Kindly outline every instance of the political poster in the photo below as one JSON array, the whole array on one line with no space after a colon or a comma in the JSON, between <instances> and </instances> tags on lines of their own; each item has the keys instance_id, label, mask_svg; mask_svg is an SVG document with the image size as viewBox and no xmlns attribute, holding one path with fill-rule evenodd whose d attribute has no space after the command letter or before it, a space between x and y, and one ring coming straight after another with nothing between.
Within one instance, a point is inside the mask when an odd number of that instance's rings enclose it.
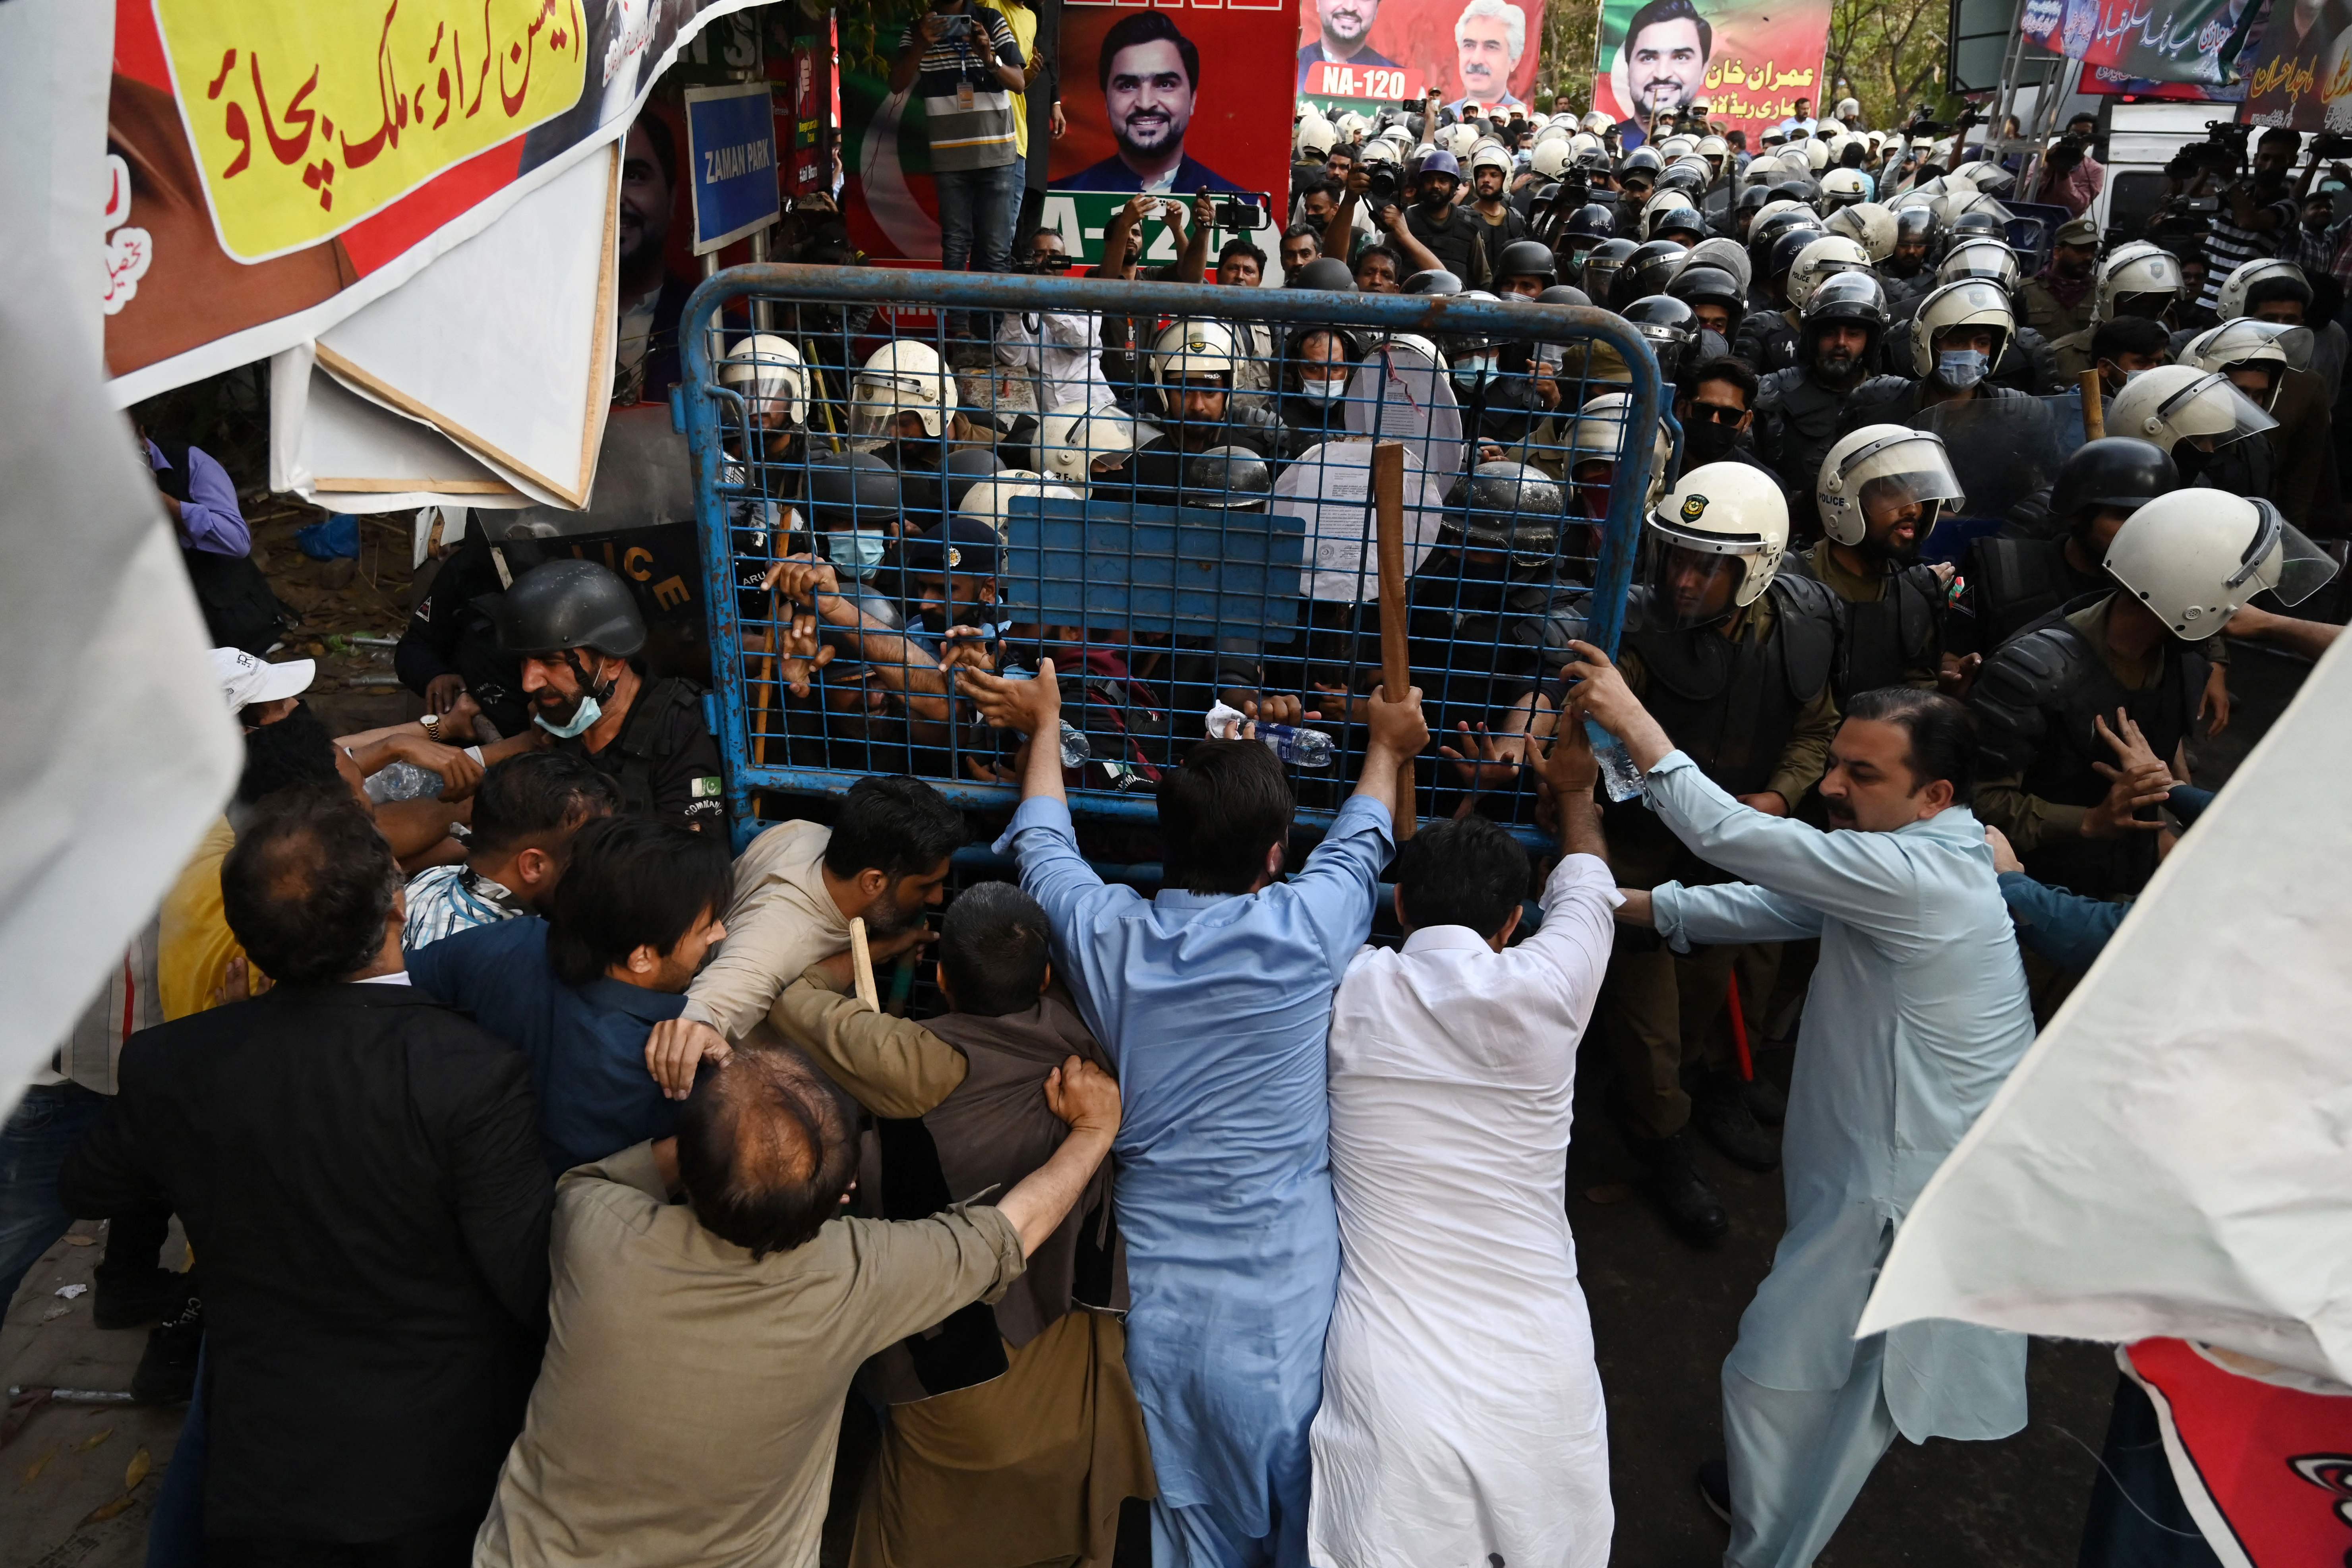
<instances>
[{"instance_id":1,"label":"political poster","mask_svg":"<svg viewBox=\"0 0 2352 1568\"><path fill-rule=\"evenodd\" d=\"M2269 10L2257 37L2248 46L2242 64L2244 121L2259 125L2339 132L2352 131L2352 20L2336 6L2281 0Z\"/></svg>"},{"instance_id":2,"label":"political poster","mask_svg":"<svg viewBox=\"0 0 2352 1568\"><path fill-rule=\"evenodd\" d=\"M2236 51L2242 47L2249 12L2259 7L2259 0L2027 0L2018 20L2021 32L2051 50L2083 62L2086 68L2107 67L2120 76L2157 81L2193 82L2220 86L2231 81Z\"/></svg>"},{"instance_id":3,"label":"political poster","mask_svg":"<svg viewBox=\"0 0 2352 1568\"><path fill-rule=\"evenodd\" d=\"M1543 25L1543 0L1300 0L1296 92L1329 113L1422 100L1431 88L1439 91L1448 105L1508 109L1532 105Z\"/></svg>"},{"instance_id":4,"label":"political poster","mask_svg":"<svg viewBox=\"0 0 2352 1568\"><path fill-rule=\"evenodd\" d=\"M1752 147L1761 132L1804 111L1818 114L1825 108L1820 81L1831 16L1831 0L1801 0L1785 5L1768 0L1602 0L1592 104L1630 132L1662 114L1703 105L1707 120L1747 133Z\"/></svg>"},{"instance_id":5,"label":"political poster","mask_svg":"<svg viewBox=\"0 0 2352 1568\"><path fill-rule=\"evenodd\" d=\"M481 230L527 194L624 134L658 73L703 26L756 0L415 0L374 9L285 0L117 0L108 134L107 266L101 279L111 395L122 404L311 340Z\"/></svg>"},{"instance_id":6,"label":"political poster","mask_svg":"<svg viewBox=\"0 0 2352 1568\"><path fill-rule=\"evenodd\" d=\"M1118 209L1144 192L1186 205L1205 191L1214 205L1211 255L1232 234L1247 234L1269 257L1276 251L1287 194L1296 25L1284 0L1139 6L1065 0L1058 63L1066 134L1053 142L1042 222L1059 230L1074 259L1098 262L1105 233ZM868 60L844 59L845 213L857 246L877 261L936 262L940 256L939 226L924 106L918 96L889 92L886 76L899 37L891 30ZM1143 227L1145 265L1172 264L1181 254L1181 238L1156 208Z\"/></svg>"}]
</instances>

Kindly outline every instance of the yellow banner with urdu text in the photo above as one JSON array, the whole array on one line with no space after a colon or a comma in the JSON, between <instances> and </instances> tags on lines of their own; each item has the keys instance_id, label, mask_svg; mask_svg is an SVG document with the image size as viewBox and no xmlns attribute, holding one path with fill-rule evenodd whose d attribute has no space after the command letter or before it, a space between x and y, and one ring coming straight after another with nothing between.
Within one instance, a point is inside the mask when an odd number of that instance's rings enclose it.
<instances>
[{"instance_id":1,"label":"yellow banner with urdu text","mask_svg":"<svg viewBox=\"0 0 2352 1568\"><path fill-rule=\"evenodd\" d=\"M330 238L449 169L572 108L581 95L588 64L579 0L388 0L361 5L343 0L154 0L154 14L221 245L236 260L257 262Z\"/></svg>"}]
</instances>

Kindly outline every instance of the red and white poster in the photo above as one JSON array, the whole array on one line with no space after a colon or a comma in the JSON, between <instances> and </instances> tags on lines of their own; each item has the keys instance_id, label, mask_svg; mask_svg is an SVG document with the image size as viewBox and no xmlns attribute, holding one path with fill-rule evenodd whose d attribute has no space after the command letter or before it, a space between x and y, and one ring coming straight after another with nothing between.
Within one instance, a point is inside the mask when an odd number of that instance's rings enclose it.
<instances>
[{"instance_id":1,"label":"red and white poster","mask_svg":"<svg viewBox=\"0 0 2352 1568\"><path fill-rule=\"evenodd\" d=\"M1486 110L1525 107L1535 88L1543 21L1543 0L1300 0L1295 93L1323 106L1362 106L1419 100L1433 87L1455 108L1474 104Z\"/></svg>"}]
</instances>

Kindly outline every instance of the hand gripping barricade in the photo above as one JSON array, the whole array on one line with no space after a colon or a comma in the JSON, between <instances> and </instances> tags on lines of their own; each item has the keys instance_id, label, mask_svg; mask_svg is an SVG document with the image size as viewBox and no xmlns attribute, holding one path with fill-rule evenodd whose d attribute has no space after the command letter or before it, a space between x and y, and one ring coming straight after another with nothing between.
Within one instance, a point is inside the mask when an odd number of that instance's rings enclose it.
<instances>
[{"instance_id":1,"label":"hand gripping barricade","mask_svg":"<svg viewBox=\"0 0 2352 1568\"><path fill-rule=\"evenodd\" d=\"M1536 839L1534 776L1518 761L1553 730L1571 637L1615 647L1644 510L1679 447L1652 345L1630 324L1590 308L1467 293L1409 296L1068 278L753 265L706 279L687 306L674 416L688 437L711 615L709 639L727 788L740 833L874 773L915 773L968 809L1010 811L1015 737L984 725L967 683L973 671L1031 679L1049 658L1063 692L1062 751L1074 815L1105 834L1154 821L1156 784L1202 736L1212 708L1255 708L1295 772L1302 826L1327 823L1351 786L1365 738L1360 706L1392 658L1407 663L1436 737L1418 765L1419 814L1450 814L1465 798ZM971 343L946 336L951 320L995 336ZM1403 571L1382 582L1383 531ZM1579 418L1605 397L1617 416Z\"/></svg>"}]
</instances>

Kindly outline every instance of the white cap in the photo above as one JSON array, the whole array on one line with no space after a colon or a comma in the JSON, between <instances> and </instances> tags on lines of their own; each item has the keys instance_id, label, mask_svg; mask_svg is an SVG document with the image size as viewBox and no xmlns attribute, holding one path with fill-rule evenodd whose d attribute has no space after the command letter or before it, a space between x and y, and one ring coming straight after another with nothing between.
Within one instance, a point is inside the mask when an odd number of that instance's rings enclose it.
<instances>
[{"instance_id":1,"label":"white cap","mask_svg":"<svg viewBox=\"0 0 2352 1568\"><path fill-rule=\"evenodd\" d=\"M215 647L211 654L213 668L233 712L250 705L297 697L308 689L315 679L315 662L307 658L269 664L236 647Z\"/></svg>"}]
</instances>

